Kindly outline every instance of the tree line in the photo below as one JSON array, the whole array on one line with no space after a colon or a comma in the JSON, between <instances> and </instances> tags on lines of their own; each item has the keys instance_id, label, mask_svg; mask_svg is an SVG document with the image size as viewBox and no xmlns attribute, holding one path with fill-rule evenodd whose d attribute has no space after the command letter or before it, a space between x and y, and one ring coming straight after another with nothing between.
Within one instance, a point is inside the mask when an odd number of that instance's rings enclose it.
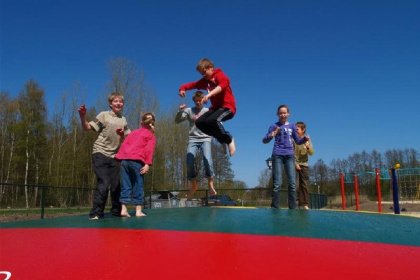
<instances>
[{"instance_id":1,"label":"tree line","mask_svg":"<svg viewBox=\"0 0 420 280\"><path fill-rule=\"evenodd\" d=\"M91 163L93 143L97 136L95 132L82 130L77 108L83 103L85 93L79 84L73 84L70 89L62 93L60 101L53 108L52 117L48 118L45 92L37 82L30 79L15 98L3 90L0 94L3 102L0 113L0 184L0 205L9 204L19 204L26 207L39 204L40 196L38 185L55 186L68 186L67 190L49 191L49 197L56 201L57 206L70 206L76 203L74 197L79 196L79 188L92 188L97 184ZM125 58L111 58L106 65L109 78L103 93L99 95L95 106L88 108L87 119L92 121L100 111L109 110L107 95L112 92L118 92L124 95L125 102L123 114L132 130L140 127L141 113L154 112L156 116L156 134L157 142L152 169L145 178L145 191L161 189L171 190L188 189L185 160L189 129L187 123L175 125L174 118L178 107L162 111L157 94L145 83L144 74L133 61ZM212 142L212 151L215 174L215 183L218 188L246 187L245 183L234 181L234 176L229 157L223 153L219 144ZM91 201L91 192L80 191L84 201ZM201 186L207 186L205 178L199 178ZM10 187L9 183L23 184L22 186ZM197 167L202 169L201 160L197 160ZM73 187L76 191L68 190Z\"/></svg>"},{"instance_id":2,"label":"tree line","mask_svg":"<svg viewBox=\"0 0 420 280\"><path fill-rule=\"evenodd\" d=\"M382 153L375 150L368 152L364 151L352 154L347 159L333 159L328 166L321 158L314 163L309 165L310 171L310 184L309 191L315 193L319 192L323 194L332 195L337 195L341 193L340 184L340 173L349 174L369 172L373 172L377 168L387 173L387 170L395 166L398 162L402 168L420 168L420 152L413 148L405 148L403 149L390 149ZM265 188L272 186L271 172L268 169L261 172L259 178L259 188ZM370 195L375 195L375 185L371 177L370 184L374 185L368 190ZM389 182L383 182L383 191L388 193L390 186ZM286 186L285 177L283 175L283 187Z\"/></svg>"}]
</instances>

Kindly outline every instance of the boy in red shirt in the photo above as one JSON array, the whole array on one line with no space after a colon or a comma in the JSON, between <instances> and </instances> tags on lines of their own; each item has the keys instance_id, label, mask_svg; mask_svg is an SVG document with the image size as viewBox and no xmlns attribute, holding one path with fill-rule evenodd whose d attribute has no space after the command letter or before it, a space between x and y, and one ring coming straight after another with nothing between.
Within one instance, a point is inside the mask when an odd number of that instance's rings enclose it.
<instances>
[{"instance_id":1,"label":"boy in red shirt","mask_svg":"<svg viewBox=\"0 0 420 280\"><path fill-rule=\"evenodd\" d=\"M206 134L215 138L221 143L225 152L226 152L226 144L228 147L230 156L233 156L235 152L235 144L232 135L224 129L222 122L233 118L236 112L236 108L235 99L231 90L229 78L224 74L220 68L215 68L213 62L206 58L202 58L199 62L196 68L203 78L195 82L188 83L181 86L179 90L179 95L184 98L186 90L198 89L207 90L208 94L204 96L203 101L205 104L210 99L212 104L208 112L204 113L201 117L196 120L195 124L197 128Z\"/></svg>"}]
</instances>

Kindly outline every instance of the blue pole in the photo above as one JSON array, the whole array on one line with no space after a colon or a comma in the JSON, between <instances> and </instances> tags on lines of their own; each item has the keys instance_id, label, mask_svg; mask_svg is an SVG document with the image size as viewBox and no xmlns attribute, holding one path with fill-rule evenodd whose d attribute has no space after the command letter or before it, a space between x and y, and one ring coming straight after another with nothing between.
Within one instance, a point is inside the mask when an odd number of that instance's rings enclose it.
<instances>
[{"instance_id":1,"label":"blue pole","mask_svg":"<svg viewBox=\"0 0 420 280\"><path fill-rule=\"evenodd\" d=\"M396 173L396 169L394 168L391 169L392 175L393 193L394 211L395 214L400 214L399 202L398 191L398 185Z\"/></svg>"}]
</instances>

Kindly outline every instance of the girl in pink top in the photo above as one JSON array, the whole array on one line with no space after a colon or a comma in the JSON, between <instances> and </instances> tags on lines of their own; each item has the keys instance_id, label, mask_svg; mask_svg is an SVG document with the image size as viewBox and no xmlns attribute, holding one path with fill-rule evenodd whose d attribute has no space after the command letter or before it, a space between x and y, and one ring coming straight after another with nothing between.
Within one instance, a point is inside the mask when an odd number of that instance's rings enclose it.
<instances>
[{"instance_id":1,"label":"girl in pink top","mask_svg":"<svg viewBox=\"0 0 420 280\"><path fill-rule=\"evenodd\" d=\"M122 185L120 199L122 205L121 216L124 217L130 217L130 216L127 210L127 204L131 204L136 205L136 216L139 217L146 216L142 211L142 206L144 202L144 190L143 186L144 182L144 176L149 170L149 168L152 163L153 155L156 143L156 138L154 134L154 128L155 118L152 113L146 113L142 115L141 122L141 128L133 131L126 137L119 151L115 157L119 160L121 160L121 175Z\"/></svg>"}]
</instances>

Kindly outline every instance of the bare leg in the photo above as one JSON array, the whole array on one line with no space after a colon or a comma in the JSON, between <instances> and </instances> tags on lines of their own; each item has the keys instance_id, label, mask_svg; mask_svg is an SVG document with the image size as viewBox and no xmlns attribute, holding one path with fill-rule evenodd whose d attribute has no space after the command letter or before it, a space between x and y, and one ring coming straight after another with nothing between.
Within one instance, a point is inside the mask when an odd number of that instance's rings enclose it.
<instances>
[{"instance_id":1,"label":"bare leg","mask_svg":"<svg viewBox=\"0 0 420 280\"><path fill-rule=\"evenodd\" d=\"M143 217L147 215L142 212L142 207L141 205L137 205L136 208L136 217Z\"/></svg>"},{"instance_id":2,"label":"bare leg","mask_svg":"<svg viewBox=\"0 0 420 280\"><path fill-rule=\"evenodd\" d=\"M191 198L198 189L197 181L195 180L190 180L190 190L187 194L186 196L187 198Z\"/></svg>"},{"instance_id":3,"label":"bare leg","mask_svg":"<svg viewBox=\"0 0 420 280\"><path fill-rule=\"evenodd\" d=\"M234 142L234 138L232 138L231 144L230 142L228 146L229 150L229 155L232 156L235 154L236 150L235 144Z\"/></svg>"},{"instance_id":4,"label":"bare leg","mask_svg":"<svg viewBox=\"0 0 420 280\"><path fill-rule=\"evenodd\" d=\"M127 210L127 206L124 204L122 204L121 217L130 217L130 216Z\"/></svg>"},{"instance_id":5,"label":"bare leg","mask_svg":"<svg viewBox=\"0 0 420 280\"><path fill-rule=\"evenodd\" d=\"M213 185L214 179L212 178L208 178L209 192L210 195L216 195L217 193L215 189L214 188L214 183Z\"/></svg>"}]
</instances>

